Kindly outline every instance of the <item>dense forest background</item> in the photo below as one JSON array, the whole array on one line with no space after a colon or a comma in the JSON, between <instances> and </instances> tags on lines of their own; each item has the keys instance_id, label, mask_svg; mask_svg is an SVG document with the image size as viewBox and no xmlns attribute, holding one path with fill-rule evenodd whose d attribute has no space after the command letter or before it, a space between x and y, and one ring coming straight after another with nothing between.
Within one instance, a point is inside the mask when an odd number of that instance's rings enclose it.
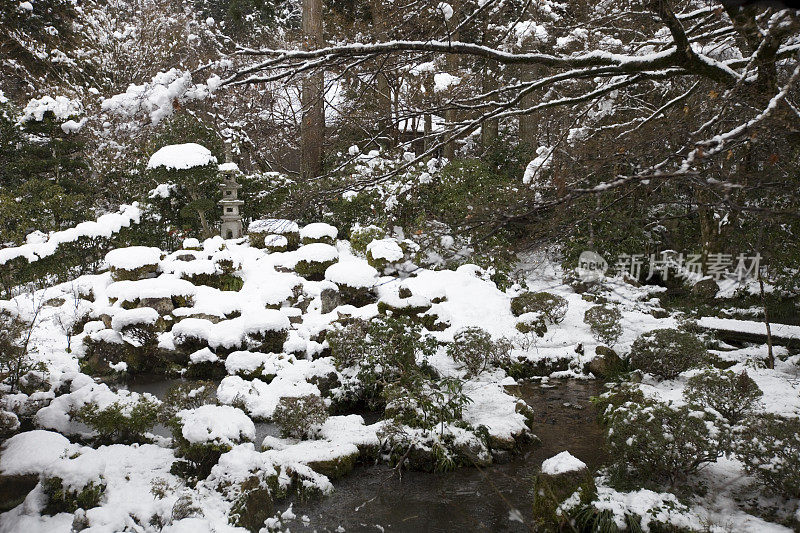
<instances>
[{"instance_id":1,"label":"dense forest background","mask_svg":"<svg viewBox=\"0 0 800 533\"><path fill-rule=\"evenodd\" d=\"M770 279L790 292L798 290L799 223L795 199L800 190L800 127L797 86L800 21L797 11L765 6L740 7L706 0L607 0L596 2L502 0L410 1L341 0L266 1L40 0L2 3L0 19L0 241L22 243L31 232L62 229L137 200L149 208L151 228L146 238L161 246L204 233L198 213L207 212L213 223L219 192L215 175L194 184L169 182L144 167L151 154L166 144L198 142L224 161L228 149L241 170L247 221L270 215L306 221L325 219L345 232L356 224L401 229L444 263L470 260L509 274L516 250L556 246L564 262L573 266L582 250L598 250L611 264L622 254L650 254L667 250L701 254L704 264L717 254L761 254ZM160 184L171 194L154 193Z\"/></svg>"}]
</instances>

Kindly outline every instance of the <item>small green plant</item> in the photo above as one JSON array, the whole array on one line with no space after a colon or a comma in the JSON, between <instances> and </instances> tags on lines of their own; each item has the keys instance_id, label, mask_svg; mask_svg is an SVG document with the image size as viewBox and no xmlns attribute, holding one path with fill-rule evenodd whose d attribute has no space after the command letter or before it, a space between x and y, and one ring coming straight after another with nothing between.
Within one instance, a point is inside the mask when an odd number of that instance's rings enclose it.
<instances>
[{"instance_id":1,"label":"small green plant","mask_svg":"<svg viewBox=\"0 0 800 533\"><path fill-rule=\"evenodd\" d=\"M169 388L163 398L158 417L160 422L166 425L176 416L177 412L186 409L194 409L203 405L216 403L216 390L217 386L214 382L208 381L191 381L189 382L179 383Z\"/></svg>"},{"instance_id":2,"label":"small green plant","mask_svg":"<svg viewBox=\"0 0 800 533\"><path fill-rule=\"evenodd\" d=\"M281 436L299 439L314 438L322 425L328 417L328 410L322 398L316 395L307 395L298 397L285 397L281 398L273 414L273 419L281 429Z\"/></svg>"},{"instance_id":3,"label":"small green plant","mask_svg":"<svg viewBox=\"0 0 800 533\"><path fill-rule=\"evenodd\" d=\"M75 419L86 424L99 434L98 440L104 444L120 443L127 444L146 441L144 434L154 426L157 420L159 411L159 402L153 398L143 396L134 402L129 403L115 402L101 409L96 403L86 404L76 412Z\"/></svg>"},{"instance_id":4,"label":"small green plant","mask_svg":"<svg viewBox=\"0 0 800 533\"><path fill-rule=\"evenodd\" d=\"M684 391L684 396L687 402L706 408L712 408L722 416L732 425L739 423L756 409L759 399L764 394L754 380L747 375L746 371L737 374L729 370L725 371L714 369L708 369L690 378Z\"/></svg>"},{"instance_id":5,"label":"small green plant","mask_svg":"<svg viewBox=\"0 0 800 533\"><path fill-rule=\"evenodd\" d=\"M386 415L397 423L410 427L432 431L437 429L440 436L444 434L445 424L464 424L462 420L463 409L472 401L463 391L463 381L457 378L450 377L441 379L430 379L418 374L415 379L405 384L395 383L388 385L384 390L384 396L386 400Z\"/></svg>"},{"instance_id":6,"label":"small green plant","mask_svg":"<svg viewBox=\"0 0 800 533\"><path fill-rule=\"evenodd\" d=\"M454 335L454 339L447 349L448 354L466 373L468 378L479 374L485 370L491 365L507 359L511 349L510 342L504 339L494 341L488 332L478 327L469 327L458 330Z\"/></svg>"},{"instance_id":7,"label":"small green plant","mask_svg":"<svg viewBox=\"0 0 800 533\"><path fill-rule=\"evenodd\" d=\"M643 333L633 343L630 354L630 362L632 367L665 379L675 379L680 373L697 366L708 360L708 353L704 345L695 334L674 329L658 329Z\"/></svg>"},{"instance_id":8,"label":"small green plant","mask_svg":"<svg viewBox=\"0 0 800 533\"><path fill-rule=\"evenodd\" d=\"M72 487L65 486L63 480L58 477L47 477L42 482L42 489L47 498L47 502L43 510L43 514L52 515L63 513L73 513L78 509L90 509L98 506L106 488L106 484L102 478L96 482L90 482L79 489Z\"/></svg>"},{"instance_id":9,"label":"small green plant","mask_svg":"<svg viewBox=\"0 0 800 533\"><path fill-rule=\"evenodd\" d=\"M618 308L614 307L609 307L601 305L597 305L587 310L584 315L584 322L590 326L591 333L596 340L612 347L619 339L622 333L622 328L620 323L622 316Z\"/></svg>"},{"instance_id":10,"label":"small green plant","mask_svg":"<svg viewBox=\"0 0 800 533\"><path fill-rule=\"evenodd\" d=\"M328 339L335 362L339 368L354 368L356 372L353 386L357 391L350 391L374 409L386 404L382 394L384 387L393 383L410 384L429 368L424 361L436 351L438 344L433 337L422 334L422 327L407 316L387 316L379 315L368 323L360 322L353 322Z\"/></svg>"},{"instance_id":11,"label":"small green plant","mask_svg":"<svg viewBox=\"0 0 800 533\"><path fill-rule=\"evenodd\" d=\"M366 350L366 338L369 324L366 320L356 319L344 325L339 324L332 329L328 330L325 338L330 348L333 359L336 366L340 370L354 366L362 360Z\"/></svg>"},{"instance_id":12,"label":"small green plant","mask_svg":"<svg viewBox=\"0 0 800 533\"><path fill-rule=\"evenodd\" d=\"M698 470L708 463L716 461L726 450L718 426L707 423L717 419L703 411L697 411L686 405L678 406L646 399L643 403L624 403L610 414L606 440L611 460L610 470L613 480L623 486L641 486L650 483L672 487L685 485Z\"/></svg>"},{"instance_id":13,"label":"small green plant","mask_svg":"<svg viewBox=\"0 0 800 533\"><path fill-rule=\"evenodd\" d=\"M555 324L560 323L564 318L568 309L568 304L565 298L548 292L533 292L527 291L515 297L511 300L511 307L512 313L516 316L520 316L526 313L538 312L542 314L544 318Z\"/></svg>"},{"instance_id":14,"label":"small green plant","mask_svg":"<svg viewBox=\"0 0 800 533\"><path fill-rule=\"evenodd\" d=\"M350 236L351 245L353 250L362 254L366 254L367 245L374 240L377 240L385 238L386 234L384 230L374 225L370 225L368 226L355 226L351 229Z\"/></svg>"},{"instance_id":15,"label":"small green plant","mask_svg":"<svg viewBox=\"0 0 800 533\"><path fill-rule=\"evenodd\" d=\"M800 419L768 413L748 419L746 424L738 430L734 453L743 463L747 472L755 477L763 485L776 494L800 499Z\"/></svg>"}]
</instances>

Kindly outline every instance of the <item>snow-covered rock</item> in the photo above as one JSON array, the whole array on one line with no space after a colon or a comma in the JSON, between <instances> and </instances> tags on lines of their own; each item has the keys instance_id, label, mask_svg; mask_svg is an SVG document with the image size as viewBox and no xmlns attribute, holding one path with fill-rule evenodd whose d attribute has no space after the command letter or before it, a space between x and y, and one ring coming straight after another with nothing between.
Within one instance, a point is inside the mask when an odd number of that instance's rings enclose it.
<instances>
[{"instance_id":1,"label":"snow-covered rock","mask_svg":"<svg viewBox=\"0 0 800 533\"><path fill-rule=\"evenodd\" d=\"M584 462L576 458L567 451L564 451L544 461L541 466L541 473L554 476L570 472L585 470L587 466Z\"/></svg>"},{"instance_id":2,"label":"snow-covered rock","mask_svg":"<svg viewBox=\"0 0 800 533\"><path fill-rule=\"evenodd\" d=\"M253 422L244 412L237 408L229 406L204 405L194 409L178 411L176 416L180 419L182 426L181 434L190 444L218 444L232 446L243 441L252 441L255 437L255 427Z\"/></svg>"}]
</instances>

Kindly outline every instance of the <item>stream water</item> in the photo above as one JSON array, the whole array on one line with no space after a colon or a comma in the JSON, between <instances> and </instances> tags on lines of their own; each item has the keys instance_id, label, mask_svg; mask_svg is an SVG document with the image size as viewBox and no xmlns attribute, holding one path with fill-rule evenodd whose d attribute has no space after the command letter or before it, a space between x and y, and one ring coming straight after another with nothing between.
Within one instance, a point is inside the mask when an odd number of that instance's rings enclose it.
<instances>
[{"instance_id":1,"label":"stream water","mask_svg":"<svg viewBox=\"0 0 800 533\"><path fill-rule=\"evenodd\" d=\"M530 383L517 386L515 392L531 406L535 413L534 433L541 439L541 444L531 446L505 464L497 464L483 469L463 468L444 474L404 472L401 478L388 466L360 466L343 478L334 482L335 492L325 498L294 504L293 511L298 517L305 515L311 520L307 528L295 524L292 530L307 531L335 531L341 526L346 532L363 531L431 532L531 531L531 489L533 477L544 460L566 449L591 467L598 466L604 459L601 430L596 422L596 413L588 399L600 391L594 381L552 381L547 384ZM131 390L162 396L175 380L139 379L130 385ZM273 424L258 424L257 440L268 434L278 434ZM522 521L511 519L511 509Z\"/></svg>"}]
</instances>

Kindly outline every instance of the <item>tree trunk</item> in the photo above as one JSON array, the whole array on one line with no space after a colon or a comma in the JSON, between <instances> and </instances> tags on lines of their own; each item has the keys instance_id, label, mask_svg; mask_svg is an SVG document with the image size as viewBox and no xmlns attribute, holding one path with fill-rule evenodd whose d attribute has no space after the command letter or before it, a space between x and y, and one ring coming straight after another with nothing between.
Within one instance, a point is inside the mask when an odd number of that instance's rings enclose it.
<instances>
[{"instance_id":1,"label":"tree trunk","mask_svg":"<svg viewBox=\"0 0 800 533\"><path fill-rule=\"evenodd\" d=\"M324 102L324 73L320 71L307 76L303 81L301 99L302 108L301 137L301 172L303 178L314 178L322 175L323 146L325 131ZM322 0L303 0L302 19L302 25L305 49L309 50L321 47L323 43Z\"/></svg>"},{"instance_id":2,"label":"tree trunk","mask_svg":"<svg viewBox=\"0 0 800 533\"><path fill-rule=\"evenodd\" d=\"M390 129L392 122L392 102L390 85L388 78L383 71L376 72L376 94L377 130L385 139L393 141L394 136ZM376 42L385 42L389 40L388 35L384 4L382 0L371 0L370 7ZM384 63L384 69L388 66Z\"/></svg>"},{"instance_id":3,"label":"tree trunk","mask_svg":"<svg viewBox=\"0 0 800 533\"><path fill-rule=\"evenodd\" d=\"M446 69L449 74L457 75L459 67L459 54L448 54L446 60ZM456 144L454 140L447 143L443 146L442 155L450 161L455 159ZM447 109L445 112L445 120L447 124L452 124L456 122L458 117L457 113L455 109ZM452 38L454 40L458 40L457 31Z\"/></svg>"},{"instance_id":4,"label":"tree trunk","mask_svg":"<svg viewBox=\"0 0 800 533\"><path fill-rule=\"evenodd\" d=\"M497 139L499 132L499 120L495 118L486 121L482 124L481 131L481 143L484 151L488 149ZM482 91L487 92L496 89L498 85L497 81L498 77L488 66L484 66L482 80Z\"/></svg>"}]
</instances>

